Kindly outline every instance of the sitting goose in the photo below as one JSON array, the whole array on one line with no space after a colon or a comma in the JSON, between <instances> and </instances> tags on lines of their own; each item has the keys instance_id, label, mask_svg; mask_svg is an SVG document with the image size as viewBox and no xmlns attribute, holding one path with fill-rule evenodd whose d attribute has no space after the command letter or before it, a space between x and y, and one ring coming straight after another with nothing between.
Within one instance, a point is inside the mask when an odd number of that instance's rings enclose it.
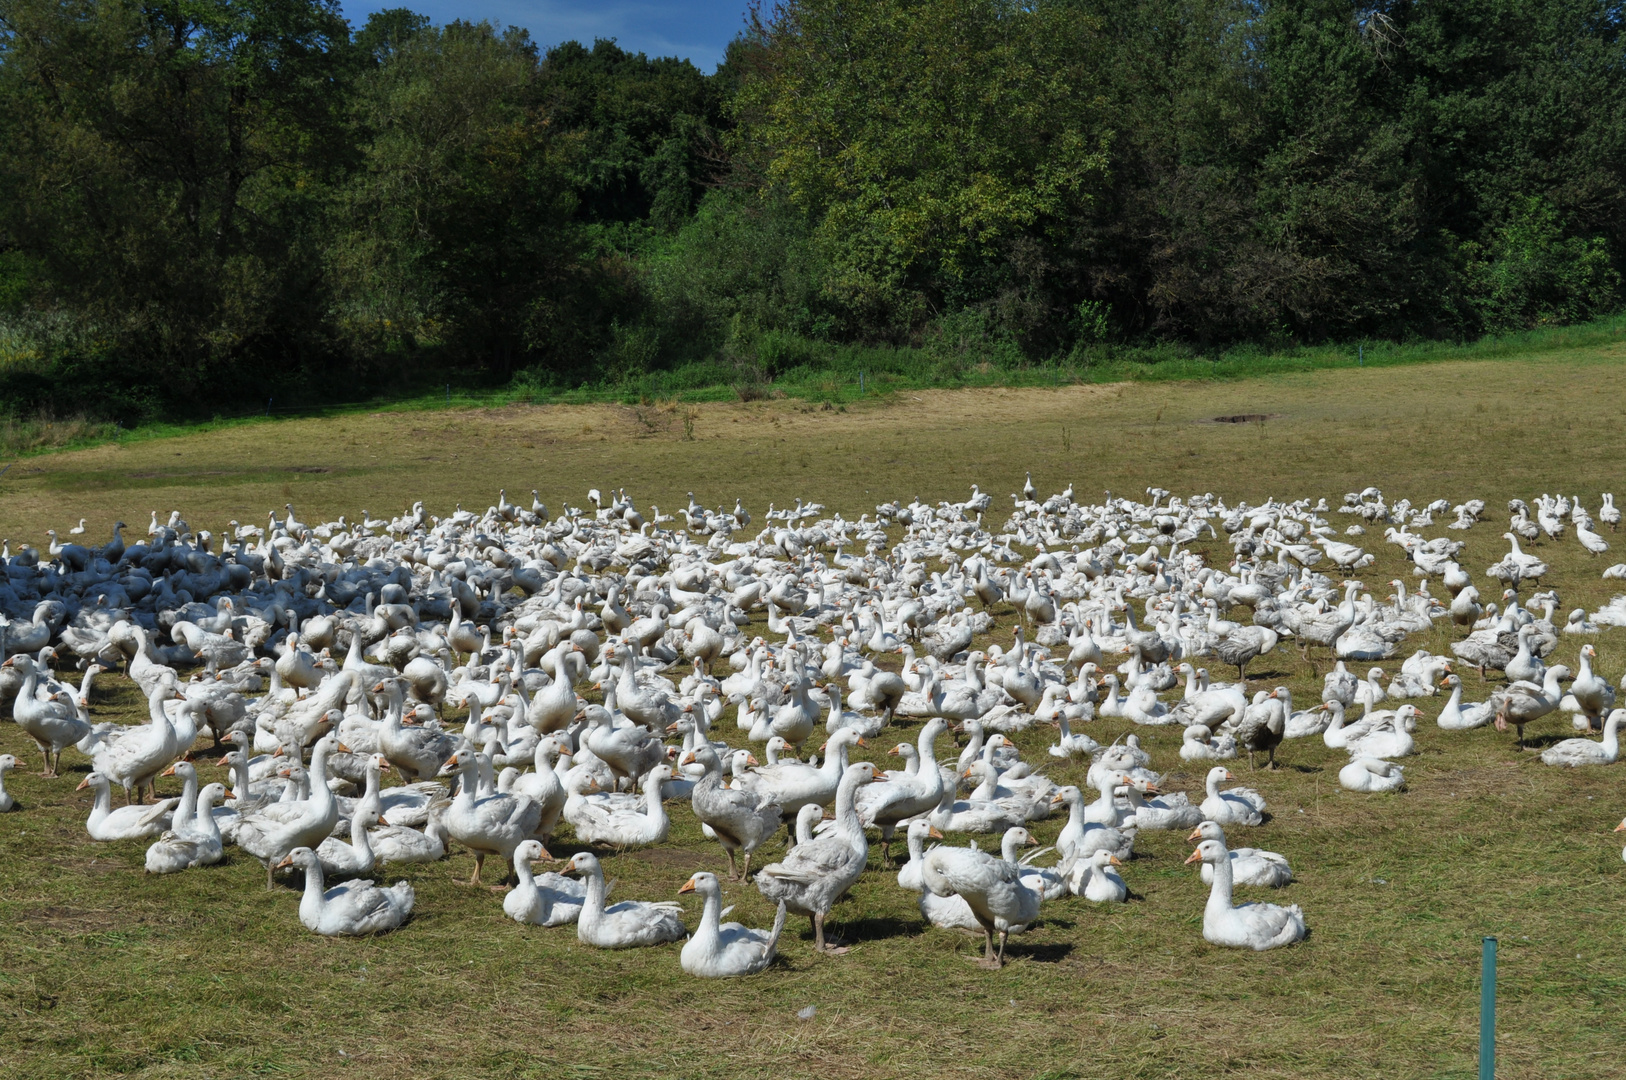
<instances>
[{"instance_id":1,"label":"sitting goose","mask_svg":"<svg viewBox=\"0 0 1626 1080\"><path fill-rule=\"evenodd\" d=\"M1249 847L1231 848L1227 845L1234 885L1279 888L1291 883L1293 876L1288 860L1283 856L1274 852ZM1206 840L1216 840L1222 844L1228 844L1223 829L1217 822L1205 821L1199 824L1186 839L1191 842ZM1201 867L1201 879L1206 884L1213 884L1213 865L1204 862Z\"/></svg>"},{"instance_id":2,"label":"sitting goose","mask_svg":"<svg viewBox=\"0 0 1626 1080\"><path fill-rule=\"evenodd\" d=\"M1298 905L1282 906L1260 903L1232 906L1233 879L1231 862L1224 842L1205 838L1187 860L1187 864L1199 861L1213 867L1213 882L1209 899L1204 909L1203 936L1210 943L1223 946L1249 948L1260 951L1291 944L1303 939L1307 931L1302 912Z\"/></svg>"},{"instance_id":3,"label":"sitting goose","mask_svg":"<svg viewBox=\"0 0 1626 1080\"><path fill-rule=\"evenodd\" d=\"M214 805L226 796L224 785L214 781L197 792L187 828L167 830L146 852L145 869L151 873L170 873L217 863L223 858L223 841L213 813Z\"/></svg>"},{"instance_id":4,"label":"sitting goose","mask_svg":"<svg viewBox=\"0 0 1626 1080\"><path fill-rule=\"evenodd\" d=\"M788 910L783 899L779 902L774 923L770 930L752 930L737 922L722 923L721 888L716 876L705 871L693 875L678 892L683 893L698 893L704 901L700 922L680 952L680 966L689 974L701 977L731 977L755 974L772 964Z\"/></svg>"},{"instance_id":5,"label":"sitting goose","mask_svg":"<svg viewBox=\"0 0 1626 1080\"><path fill-rule=\"evenodd\" d=\"M299 909L300 922L313 932L326 936L362 936L390 931L402 925L411 914L415 901L415 893L410 883L403 880L388 888L379 888L370 880L353 879L326 890L321 861L310 847L298 847L279 862L278 867L298 866L305 872L305 886Z\"/></svg>"},{"instance_id":6,"label":"sitting goose","mask_svg":"<svg viewBox=\"0 0 1626 1080\"><path fill-rule=\"evenodd\" d=\"M860 786L877 780L877 770L871 762L858 762L847 767L835 795L835 828L791 849L781 861L763 868L756 877L757 888L768 900L784 903L788 909L809 916L813 924L816 951L827 954L847 951L827 942L823 926L831 907L849 891L863 872L868 859L868 840L856 809L856 794Z\"/></svg>"},{"instance_id":7,"label":"sitting goose","mask_svg":"<svg viewBox=\"0 0 1626 1080\"><path fill-rule=\"evenodd\" d=\"M1489 724L1495 717L1495 702L1471 703L1464 705L1462 701L1462 683L1459 676L1451 673L1442 680L1441 687L1451 689L1450 697L1437 718L1437 725L1444 730L1468 730Z\"/></svg>"},{"instance_id":8,"label":"sitting goose","mask_svg":"<svg viewBox=\"0 0 1626 1080\"><path fill-rule=\"evenodd\" d=\"M656 766L647 773L643 781L643 806L622 806L589 797L581 802L571 820L577 841L584 844L609 844L619 848L663 843L669 834L670 822L662 800L662 785L674 776L672 768L664 763Z\"/></svg>"},{"instance_id":9,"label":"sitting goose","mask_svg":"<svg viewBox=\"0 0 1626 1080\"><path fill-rule=\"evenodd\" d=\"M1216 736L1205 724L1193 724L1184 729L1179 755L1184 760L1223 760L1234 759L1237 755L1237 738L1229 733L1222 733Z\"/></svg>"},{"instance_id":10,"label":"sitting goose","mask_svg":"<svg viewBox=\"0 0 1626 1080\"><path fill-rule=\"evenodd\" d=\"M1618 761L1620 750L1618 732L1621 723L1626 720L1626 709L1614 709L1604 724L1602 739L1598 741L1582 738L1565 739L1542 752L1541 759L1545 764L1564 767L1577 767L1587 765L1609 765Z\"/></svg>"},{"instance_id":11,"label":"sitting goose","mask_svg":"<svg viewBox=\"0 0 1626 1080\"><path fill-rule=\"evenodd\" d=\"M1221 781L1234 781L1235 777L1223 766L1216 766L1209 771L1206 778L1207 796L1201 805L1201 810L1206 819L1225 825L1257 826L1263 823L1262 813L1266 807L1265 800L1255 790L1244 788L1235 788L1222 792L1218 786Z\"/></svg>"},{"instance_id":12,"label":"sitting goose","mask_svg":"<svg viewBox=\"0 0 1626 1080\"><path fill-rule=\"evenodd\" d=\"M1397 791L1405 785L1403 766L1369 756L1357 756L1339 771L1339 784L1347 790L1368 793Z\"/></svg>"},{"instance_id":13,"label":"sitting goose","mask_svg":"<svg viewBox=\"0 0 1626 1080\"><path fill-rule=\"evenodd\" d=\"M17 805L13 796L5 791L4 782L6 774L19 766L18 758L10 754L0 754L0 813L5 813L15 809Z\"/></svg>"},{"instance_id":14,"label":"sitting goose","mask_svg":"<svg viewBox=\"0 0 1626 1080\"><path fill-rule=\"evenodd\" d=\"M1406 703L1397 710L1389 723L1376 726L1362 735L1351 736L1346 742L1345 748L1352 758L1375 758L1379 759L1403 757L1416 753L1414 734L1418 712L1415 706Z\"/></svg>"},{"instance_id":15,"label":"sitting goose","mask_svg":"<svg viewBox=\"0 0 1626 1080\"><path fill-rule=\"evenodd\" d=\"M678 903L625 901L606 908L607 888L599 860L591 853L581 852L572 857L566 867L565 874L580 875L586 882L585 900L576 921L578 938L584 944L599 948L614 949L652 946L682 940L687 932L680 918L681 907Z\"/></svg>"},{"instance_id":16,"label":"sitting goose","mask_svg":"<svg viewBox=\"0 0 1626 1080\"><path fill-rule=\"evenodd\" d=\"M513 858L513 868L518 884L504 897L503 911L517 922L547 927L571 924L576 921L586 901L587 884L552 872L544 873L539 879L534 873L532 864L538 860L551 857L538 840L526 840L516 847Z\"/></svg>"},{"instance_id":17,"label":"sitting goose","mask_svg":"<svg viewBox=\"0 0 1626 1080\"><path fill-rule=\"evenodd\" d=\"M1123 865L1121 859L1109 852L1100 849L1086 859L1075 864L1069 883L1072 893L1096 903L1121 903L1128 899L1128 887L1115 868Z\"/></svg>"},{"instance_id":18,"label":"sitting goose","mask_svg":"<svg viewBox=\"0 0 1626 1080\"><path fill-rule=\"evenodd\" d=\"M108 778L99 772L93 771L85 777L76 790L93 789L94 803L86 825L87 833L95 840L103 842L143 838L161 835L168 826L168 816L180 800L173 798L163 800L153 805L127 805L114 810L111 806L111 784Z\"/></svg>"},{"instance_id":19,"label":"sitting goose","mask_svg":"<svg viewBox=\"0 0 1626 1080\"><path fill-rule=\"evenodd\" d=\"M365 799L357 799L350 818L350 842L331 836L321 841L315 851L326 875L360 876L371 872L376 863L376 856L371 844L369 826L386 823L375 806L369 805Z\"/></svg>"}]
</instances>

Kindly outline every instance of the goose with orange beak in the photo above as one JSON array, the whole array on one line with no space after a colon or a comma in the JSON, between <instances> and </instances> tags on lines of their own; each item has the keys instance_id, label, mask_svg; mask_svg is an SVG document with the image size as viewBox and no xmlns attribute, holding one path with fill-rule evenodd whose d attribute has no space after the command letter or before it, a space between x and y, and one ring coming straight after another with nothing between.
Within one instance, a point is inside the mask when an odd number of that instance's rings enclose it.
<instances>
[{"instance_id":1,"label":"goose with orange beak","mask_svg":"<svg viewBox=\"0 0 1626 1080\"><path fill-rule=\"evenodd\" d=\"M1203 936L1210 944L1263 951L1295 943L1305 937L1307 930L1301 909L1296 905L1283 906L1258 902L1232 906L1233 884L1229 854L1222 841L1208 839L1202 841L1185 864L1201 862L1214 868L1213 886L1204 911Z\"/></svg>"},{"instance_id":2,"label":"goose with orange beak","mask_svg":"<svg viewBox=\"0 0 1626 1080\"><path fill-rule=\"evenodd\" d=\"M716 876L705 871L693 875L679 890L680 894L696 893L703 898L703 907L700 922L681 951L680 962L684 971L692 975L711 978L750 975L762 971L773 962L788 910L783 899L778 904L775 920L770 930L751 929L738 922L722 923L721 886Z\"/></svg>"}]
</instances>

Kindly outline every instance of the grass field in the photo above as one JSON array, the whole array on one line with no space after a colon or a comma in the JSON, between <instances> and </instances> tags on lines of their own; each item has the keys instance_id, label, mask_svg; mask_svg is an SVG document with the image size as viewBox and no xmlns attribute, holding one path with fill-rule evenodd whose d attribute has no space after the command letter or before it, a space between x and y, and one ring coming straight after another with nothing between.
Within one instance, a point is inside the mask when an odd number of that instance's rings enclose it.
<instances>
[{"instance_id":1,"label":"grass field","mask_svg":"<svg viewBox=\"0 0 1626 1080\"><path fill-rule=\"evenodd\" d=\"M858 944L848 956L816 958L805 920L791 919L778 966L754 979L717 984L684 977L673 948L607 954L578 946L572 931L518 927L493 895L453 883L471 859L405 870L420 896L413 920L400 932L368 942L318 940L298 926L294 891L264 892L260 865L241 855L212 870L154 879L141 873L143 845L89 843L76 771L58 782L15 773L8 784L25 809L0 819L0 1076L302 1076L1133 1077L1467 1077L1475 1074L1480 935L1502 938L1500 1070L1502 1078L1618 1076L1626 1011L1626 868L1611 830L1626 812L1626 771L1558 772L1513 749L1511 734L1438 732L1431 699L1402 795L1360 797L1337 787L1343 756L1310 739L1286 743L1280 773L1233 771L1269 798L1273 821L1232 838L1287 854L1299 880L1272 900L1301 904L1313 933L1298 947L1257 956L1212 948L1201 941L1202 888L1179 834L1144 833L1124 874L1136 899L1106 910L1073 898L1046 907L1043 923L1011 944L1015 962L993 975L972 966L979 941L923 927L912 897L875 866L831 919ZM538 491L554 512L592 487L626 486L642 508L743 499L760 522L768 500L817 499L853 517L886 498L962 498L973 481L994 492L997 519L1029 468L1043 494L1073 483L1081 499L1157 485L1242 499L1329 497L1377 483L1391 499L1486 498L1489 520L1470 532L1464 566L1477 576L1504 551L1502 503L1561 488L1591 506L1625 479L1617 435L1626 346L1605 345L1525 360L1317 372L1243 381L921 393L828 411L792 402L651 407L583 406L381 414L246 426L27 459L0 478L0 533L16 544L88 516L95 538L118 516L142 532L151 510L181 509L195 528L255 519L291 500L302 519L397 513L416 497L438 513ZM605 856L619 898L672 899L690 872L727 865L681 807L668 846ZM1540 547L1567 609L1603 603L1615 592L1573 541ZM1286 647L1253 665L1255 686L1287 684L1302 703L1319 699L1320 681ZM1202 771L1178 760L1179 729L1139 729L1172 788L1198 792ZM94 714L139 719L143 705L127 682L102 680ZM1410 574L1397 549L1367 534L1379 561L1362 578L1381 599L1390 578ZM765 926L772 915L753 887L725 887L738 919ZM1626 632L1597 639L1604 675L1626 672ZM38 752L8 723L0 744L38 768ZM1044 728L1017 739L1029 759L1046 762ZM1104 743L1130 725L1101 719L1087 729ZM1441 628L1404 646L1448 650ZM1082 782L1082 765L1049 767L1057 782ZM1562 734L1552 719L1530 728L1537 741ZM1014 613L1003 611L993 640L1008 642ZM1263 423L1212 423L1236 414L1268 414ZM1564 640L1558 658L1572 664L1579 639ZM1467 700L1487 690L1469 671ZM1048 843L1062 822L1034 829Z\"/></svg>"}]
</instances>

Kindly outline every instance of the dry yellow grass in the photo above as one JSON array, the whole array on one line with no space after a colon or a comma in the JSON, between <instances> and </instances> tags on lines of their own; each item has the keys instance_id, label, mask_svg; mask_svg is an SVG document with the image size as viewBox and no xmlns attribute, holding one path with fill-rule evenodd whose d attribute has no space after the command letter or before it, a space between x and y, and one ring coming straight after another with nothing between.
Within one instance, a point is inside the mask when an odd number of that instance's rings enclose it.
<instances>
[{"instance_id":1,"label":"dry yellow grass","mask_svg":"<svg viewBox=\"0 0 1626 1080\"><path fill-rule=\"evenodd\" d=\"M755 979L718 985L683 977L673 948L610 955L579 947L572 932L522 928L504 918L497 898L451 883L470 860L403 871L418 887L419 911L403 931L375 941L323 942L298 927L294 892L265 893L252 860L159 880L141 875L142 845L88 843L72 781L12 780L25 811L0 820L0 1011L2 1075L641 1076L1263 1077L1470 1076L1474 1071L1479 936L1502 936L1502 1078L1605 1077L1619 1074L1626 933L1620 919L1626 875L1611 829L1626 810L1619 768L1560 774L1513 750L1510 735L1437 732L1433 699L1401 796L1354 796L1336 786L1342 758L1313 739L1286 744L1282 773L1237 774L1267 794L1275 820L1243 839L1288 854L1301 880L1268 899L1302 904L1313 934L1302 946L1260 956L1213 949L1199 937L1204 890L1181 861L1190 849L1176 834L1145 834L1125 875L1138 899L1111 910L1068 899L1012 947L1016 962L992 976L970 965L976 942L922 927L911 897L877 868L835 916L859 945L845 958L815 958L802 920L791 920L780 966ZM1499 556L1502 501L1563 487L1591 505L1622 476L1614 432L1626 374L1607 350L1585 355L1284 377L1237 383L920 393L839 413L779 402L695 407L691 441L679 410L571 407L364 416L258 425L26 460L1 479L0 535L39 543L42 529L90 517L97 538L116 515L137 526L176 507L197 527L253 519L291 499L302 518L395 513L419 497L436 513L538 490L554 510L593 487L627 486L641 506L745 500L760 524L767 500L817 499L853 517L885 498L960 498L973 481L1003 497L1030 467L1040 489L1216 491L1229 498L1328 496L1376 483L1392 498L1486 498L1491 519L1466 536L1474 575ZM668 900L691 871L725 864L680 808L669 847L606 858L620 897ZM1573 542L1543 547L1567 607L1599 604L1613 593ZM1300 702L1318 698L1320 682L1285 648L1254 665L1255 686L1289 685ZM1203 771L1178 761L1178 730L1141 731L1174 788L1195 791ZM109 679L94 712L135 718L142 709L128 683ZM1407 568L1375 532L1365 541L1381 558L1364 579L1376 591ZM726 888L743 921L764 926L772 916L753 888ZM1598 641L1605 675L1626 671L1626 633L1610 630ZM1052 733L1043 728L1018 740L1038 762ZM1239 412L1273 414L1263 425L1205 422ZM6 724L0 750L39 756ZM1057 782L1081 782L1081 765L1051 766ZM1105 742L1128 725L1097 720L1090 732ZM1446 650L1444 629L1406 646ZM1002 611L995 639L1008 642L1013 613Z\"/></svg>"}]
</instances>

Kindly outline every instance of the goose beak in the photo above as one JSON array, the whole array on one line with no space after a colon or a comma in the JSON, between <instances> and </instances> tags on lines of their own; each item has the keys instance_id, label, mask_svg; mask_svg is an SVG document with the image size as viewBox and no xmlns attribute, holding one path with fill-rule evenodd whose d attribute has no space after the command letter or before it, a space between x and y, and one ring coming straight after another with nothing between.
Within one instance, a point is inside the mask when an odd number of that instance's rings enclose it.
<instances>
[{"instance_id":1,"label":"goose beak","mask_svg":"<svg viewBox=\"0 0 1626 1080\"><path fill-rule=\"evenodd\" d=\"M279 746L272 754L273 757L277 757L286 756L286 752L283 747Z\"/></svg>"},{"instance_id":2,"label":"goose beak","mask_svg":"<svg viewBox=\"0 0 1626 1080\"><path fill-rule=\"evenodd\" d=\"M1235 779L1234 775L1227 770L1224 777L1228 781L1234 781Z\"/></svg>"},{"instance_id":3,"label":"goose beak","mask_svg":"<svg viewBox=\"0 0 1626 1080\"><path fill-rule=\"evenodd\" d=\"M695 882L692 876L678 891L679 895L696 891Z\"/></svg>"},{"instance_id":4,"label":"goose beak","mask_svg":"<svg viewBox=\"0 0 1626 1080\"><path fill-rule=\"evenodd\" d=\"M1065 801L1060 793L1056 793L1049 802L1053 806L1061 805Z\"/></svg>"},{"instance_id":5,"label":"goose beak","mask_svg":"<svg viewBox=\"0 0 1626 1080\"><path fill-rule=\"evenodd\" d=\"M1201 837L1201 828L1195 828L1186 838L1188 842L1192 842L1199 841Z\"/></svg>"},{"instance_id":6,"label":"goose beak","mask_svg":"<svg viewBox=\"0 0 1626 1080\"><path fill-rule=\"evenodd\" d=\"M229 765L229 754L224 756L215 762L216 767L225 767Z\"/></svg>"},{"instance_id":7,"label":"goose beak","mask_svg":"<svg viewBox=\"0 0 1626 1080\"><path fill-rule=\"evenodd\" d=\"M696 761L695 753L690 751L685 753L681 760L679 762L680 766L690 764Z\"/></svg>"},{"instance_id":8,"label":"goose beak","mask_svg":"<svg viewBox=\"0 0 1626 1080\"><path fill-rule=\"evenodd\" d=\"M91 785L88 777L76 787L75 791L83 790Z\"/></svg>"},{"instance_id":9,"label":"goose beak","mask_svg":"<svg viewBox=\"0 0 1626 1080\"><path fill-rule=\"evenodd\" d=\"M929 828L928 835L929 838L938 839L944 839L944 834L936 827L934 826ZM1626 823L1623 823L1622 828L1626 828Z\"/></svg>"},{"instance_id":10,"label":"goose beak","mask_svg":"<svg viewBox=\"0 0 1626 1080\"><path fill-rule=\"evenodd\" d=\"M1187 865L1201 860L1201 854L1200 850L1194 850L1190 856L1183 863Z\"/></svg>"},{"instance_id":11,"label":"goose beak","mask_svg":"<svg viewBox=\"0 0 1626 1080\"><path fill-rule=\"evenodd\" d=\"M350 747L341 742L337 744L337 751L345 753L353 753Z\"/></svg>"},{"instance_id":12,"label":"goose beak","mask_svg":"<svg viewBox=\"0 0 1626 1080\"><path fill-rule=\"evenodd\" d=\"M293 862L291 855L286 857L275 865L277 869L286 868L293 866Z\"/></svg>"},{"instance_id":13,"label":"goose beak","mask_svg":"<svg viewBox=\"0 0 1626 1080\"><path fill-rule=\"evenodd\" d=\"M1621 832L1626 831L1626 820L1624 820L1612 831L1617 832Z\"/></svg>"},{"instance_id":14,"label":"goose beak","mask_svg":"<svg viewBox=\"0 0 1626 1080\"><path fill-rule=\"evenodd\" d=\"M384 826L388 824L386 819L381 813L377 818L376 824L380 826Z\"/></svg>"},{"instance_id":15,"label":"goose beak","mask_svg":"<svg viewBox=\"0 0 1626 1080\"><path fill-rule=\"evenodd\" d=\"M175 775L176 765L172 764L162 772L159 776L166 777Z\"/></svg>"},{"instance_id":16,"label":"goose beak","mask_svg":"<svg viewBox=\"0 0 1626 1080\"><path fill-rule=\"evenodd\" d=\"M1123 863L1115 854L1108 859L1109 865L1118 866L1122 867Z\"/></svg>"},{"instance_id":17,"label":"goose beak","mask_svg":"<svg viewBox=\"0 0 1626 1080\"><path fill-rule=\"evenodd\" d=\"M856 742L856 746L867 748L867 744L868 745L862 737L859 737Z\"/></svg>"},{"instance_id":18,"label":"goose beak","mask_svg":"<svg viewBox=\"0 0 1626 1080\"><path fill-rule=\"evenodd\" d=\"M747 754L746 763L751 766L755 766L759 765L758 760L753 756L755 755Z\"/></svg>"}]
</instances>

